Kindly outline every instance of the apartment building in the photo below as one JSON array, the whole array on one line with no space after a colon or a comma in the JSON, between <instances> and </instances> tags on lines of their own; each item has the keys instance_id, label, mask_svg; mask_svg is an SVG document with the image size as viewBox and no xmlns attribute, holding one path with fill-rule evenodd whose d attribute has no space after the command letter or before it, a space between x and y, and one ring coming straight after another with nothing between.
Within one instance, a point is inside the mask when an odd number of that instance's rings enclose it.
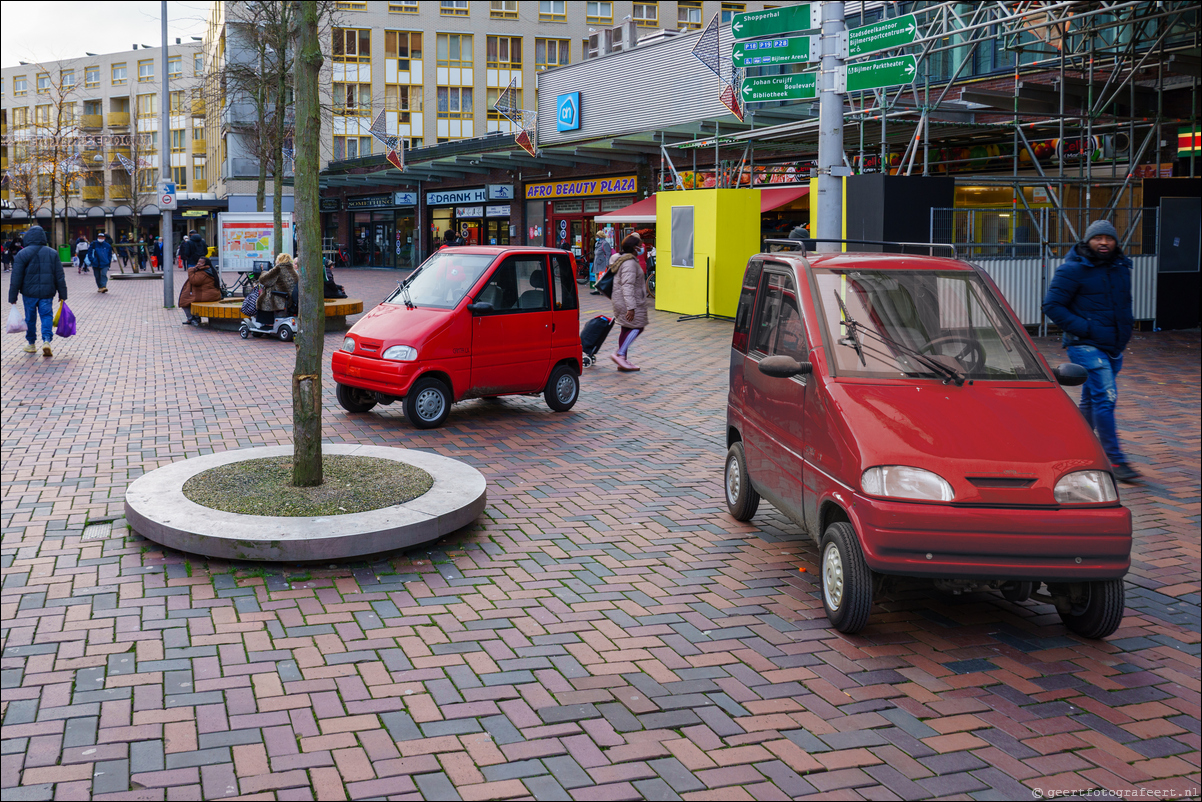
<instances>
[{"instance_id":1,"label":"apartment building","mask_svg":"<svg viewBox=\"0 0 1202 802\"><path fill-rule=\"evenodd\" d=\"M543 70L588 58L590 34L634 21L641 35L699 29L716 14L728 22L733 13L784 4L717 0L370 0L337 3L322 83L328 88L329 113L323 122L323 165L382 152L367 130L382 109L386 114L388 132L402 139L409 149L514 130L513 125L492 109L501 92L514 81L522 108L534 110L537 103L537 74ZM245 198L254 193L258 165L238 130L249 109L235 97L228 97L222 116L211 115L208 122L210 163L219 165L217 195L229 198L231 210L245 207ZM236 1L213 3L205 46L210 65L220 65L237 50ZM614 92L639 92L638 85L611 87Z\"/></svg>"},{"instance_id":2,"label":"apartment building","mask_svg":"<svg viewBox=\"0 0 1202 802\"><path fill-rule=\"evenodd\" d=\"M161 174L160 158L167 157L183 206L202 206L216 197L210 192L201 85L205 65L200 41L177 41L168 48L169 130L161 133L162 48L133 45L129 51L109 54L84 54L76 58L39 64L26 62L0 71L0 121L3 125L2 156L6 180L1 194L4 235L27 228L36 217L47 227L51 213L50 178L56 167L47 157L47 137L57 137L65 144L57 171L65 186L55 193L54 206L58 215L55 238L59 242L103 232L115 239L159 234L156 186Z\"/></svg>"}]
</instances>

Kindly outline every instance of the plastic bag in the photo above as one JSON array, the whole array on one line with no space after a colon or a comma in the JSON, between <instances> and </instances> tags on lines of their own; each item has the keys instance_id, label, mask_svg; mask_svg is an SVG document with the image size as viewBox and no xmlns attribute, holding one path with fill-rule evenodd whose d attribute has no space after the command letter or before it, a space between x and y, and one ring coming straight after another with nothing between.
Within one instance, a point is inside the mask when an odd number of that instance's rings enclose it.
<instances>
[{"instance_id":1,"label":"plastic bag","mask_svg":"<svg viewBox=\"0 0 1202 802\"><path fill-rule=\"evenodd\" d=\"M14 305L10 307L10 311L7 322L6 329L6 333L24 333L27 329L25 319L18 307Z\"/></svg>"},{"instance_id":2,"label":"plastic bag","mask_svg":"<svg viewBox=\"0 0 1202 802\"><path fill-rule=\"evenodd\" d=\"M63 306L63 302L59 301L61 302L55 311L52 321L52 324L56 326L59 324L60 319Z\"/></svg>"},{"instance_id":3,"label":"plastic bag","mask_svg":"<svg viewBox=\"0 0 1202 802\"><path fill-rule=\"evenodd\" d=\"M55 331L58 336L65 337L73 336L76 332L76 318L64 301L60 306L60 321Z\"/></svg>"}]
</instances>

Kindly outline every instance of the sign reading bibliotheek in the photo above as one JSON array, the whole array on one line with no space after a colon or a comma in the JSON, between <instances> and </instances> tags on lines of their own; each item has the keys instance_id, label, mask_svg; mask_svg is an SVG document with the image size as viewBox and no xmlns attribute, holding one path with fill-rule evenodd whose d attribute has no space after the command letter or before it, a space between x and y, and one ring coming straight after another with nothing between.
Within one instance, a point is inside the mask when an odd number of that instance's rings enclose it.
<instances>
[{"instance_id":1,"label":"sign reading bibliotheek","mask_svg":"<svg viewBox=\"0 0 1202 802\"><path fill-rule=\"evenodd\" d=\"M786 75L744 78L741 88L741 94L743 102L754 102L812 99L817 97L817 73L794 73Z\"/></svg>"}]
</instances>

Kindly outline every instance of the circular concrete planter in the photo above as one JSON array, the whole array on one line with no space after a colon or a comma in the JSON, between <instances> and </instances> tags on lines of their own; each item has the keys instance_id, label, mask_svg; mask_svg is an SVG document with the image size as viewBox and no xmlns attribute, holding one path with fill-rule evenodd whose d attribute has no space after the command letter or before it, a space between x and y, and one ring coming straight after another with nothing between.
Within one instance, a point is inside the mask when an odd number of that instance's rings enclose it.
<instances>
[{"instance_id":1,"label":"circular concrete planter","mask_svg":"<svg viewBox=\"0 0 1202 802\"><path fill-rule=\"evenodd\" d=\"M196 504L184 496L182 487L191 477L213 468L245 460L292 455L292 446L240 449L183 460L147 473L128 486L125 503L126 517L134 531L155 542L182 551L226 559L296 562L349 558L407 548L439 538L473 522L486 505L486 482L481 472L457 460L424 451L364 445L323 445L323 454L376 457L410 464L428 472L435 480L430 490L409 502L366 512L320 517L253 516L226 512Z\"/></svg>"}]
</instances>

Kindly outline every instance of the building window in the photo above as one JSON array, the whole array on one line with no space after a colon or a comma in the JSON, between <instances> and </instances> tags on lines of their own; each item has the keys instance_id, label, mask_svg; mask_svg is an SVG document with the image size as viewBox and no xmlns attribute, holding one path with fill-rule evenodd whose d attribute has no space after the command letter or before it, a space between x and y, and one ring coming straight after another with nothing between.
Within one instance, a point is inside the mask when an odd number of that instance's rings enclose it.
<instances>
[{"instance_id":1,"label":"building window","mask_svg":"<svg viewBox=\"0 0 1202 802\"><path fill-rule=\"evenodd\" d=\"M27 81L27 76L21 75L23 76L15 76L13 80L14 95L18 96L22 96L26 95L28 90Z\"/></svg>"},{"instance_id":2,"label":"building window","mask_svg":"<svg viewBox=\"0 0 1202 802\"><path fill-rule=\"evenodd\" d=\"M419 13L419 4L418 0L402 0L402 2L390 2L388 6L389 13Z\"/></svg>"},{"instance_id":3,"label":"building window","mask_svg":"<svg viewBox=\"0 0 1202 802\"><path fill-rule=\"evenodd\" d=\"M75 108L76 104L73 102L67 102L60 105L59 112L60 123L64 126L73 126L75 122Z\"/></svg>"},{"instance_id":4,"label":"building window","mask_svg":"<svg viewBox=\"0 0 1202 802\"><path fill-rule=\"evenodd\" d=\"M469 4L468 0L440 0L440 14L444 16L469 16Z\"/></svg>"},{"instance_id":5,"label":"building window","mask_svg":"<svg viewBox=\"0 0 1202 802\"><path fill-rule=\"evenodd\" d=\"M473 64L473 45L472 34L437 34L437 66L446 67L471 68Z\"/></svg>"},{"instance_id":6,"label":"building window","mask_svg":"<svg viewBox=\"0 0 1202 802\"><path fill-rule=\"evenodd\" d=\"M128 79L127 72L127 66L125 62L111 65L111 85L125 85Z\"/></svg>"},{"instance_id":7,"label":"building window","mask_svg":"<svg viewBox=\"0 0 1202 802\"><path fill-rule=\"evenodd\" d=\"M192 138L194 142L199 141L205 141L206 137L206 133L205 128L199 125L193 126L193 134Z\"/></svg>"},{"instance_id":8,"label":"building window","mask_svg":"<svg viewBox=\"0 0 1202 802\"><path fill-rule=\"evenodd\" d=\"M490 13L490 18L497 19L519 19L517 0L491 0Z\"/></svg>"},{"instance_id":9,"label":"building window","mask_svg":"<svg viewBox=\"0 0 1202 802\"><path fill-rule=\"evenodd\" d=\"M336 9L342 11L366 11L366 1L362 1L336 2Z\"/></svg>"},{"instance_id":10,"label":"building window","mask_svg":"<svg viewBox=\"0 0 1202 802\"><path fill-rule=\"evenodd\" d=\"M410 121L410 112L422 112L422 104L423 86L416 86L385 84L385 109L398 112L398 122L407 125Z\"/></svg>"},{"instance_id":11,"label":"building window","mask_svg":"<svg viewBox=\"0 0 1202 802\"><path fill-rule=\"evenodd\" d=\"M148 82L153 81L155 76L154 71L154 59L146 59L138 61L138 82Z\"/></svg>"},{"instance_id":12,"label":"building window","mask_svg":"<svg viewBox=\"0 0 1202 802\"><path fill-rule=\"evenodd\" d=\"M333 53L335 62L354 63L370 63L371 59L371 29L354 29L334 28L333 33Z\"/></svg>"},{"instance_id":13,"label":"building window","mask_svg":"<svg viewBox=\"0 0 1202 802\"><path fill-rule=\"evenodd\" d=\"M172 129L170 133L170 148L172 153L180 153L185 151L187 146L186 129Z\"/></svg>"},{"instance_id":14,"label":"building window","mask_svg":"<svg viewBox=\"0 0 1202 802\"><path fill-rule=\"evenodd\" d=\"M506 37L488 36L487 41L487 68L494 69L521 70L522 60L521 52L522 42L521 37Z\"/></svg>"},{"instance_id":15,"label":"building window","mask_svg":"<svg viewBox=\"0 0 1202 802\"><path fill-rule=\"evenodd\" d=\"M29 107L17 107L12 109L13 127L17 129L23 129L29 127ZM16 156L15 161L22 161L22 158Z\"/></svg>"},{"instance_id":16,"label":"building window","mask_svg":"<svg viewBox=\"0 0 1202 802\"><path fill-rule=\"evenodd\" d=\"M721 24L728 24L732 22L734 13L743 13L746 7L745 3L723 2L721 8Z\"/></svg>"},{"instance_id":17,"label":"building window","mask_svg":"<svg viewBox=\"0 0 1202 802\"><path fill-rule=\"evenodd\" d=\"M48 73L39 73L36 78L38 94L44 94L48 93L51 87L50 77Z\"/></svg>"},{"instance_id":18,"label":"building window","mask_svg":"<svg viewBox=\"0 0 1202 802\"><path fill-rule=\"evenodd\" d=\"M678 15L677 26L678 30L693 30L701 28L702 24L702 5L701 0L678 0Z\"/></svg>"},{"instance_id":19,"label":"building window","mask_svg":"<svg viewBox=\"0 0 1202 802\"><path fill-rule=\"evenodd\" d=\"M205 59L204 55L200 53L195 53L193 60L193 70L195 76L202 76L205 71Z\"/></svg>"},{"instance_id":20,"label":"building window","mask_svg":"<svg viewBox=\"0 0 1202 802\"><path fill-rule=\"evenodd\" d=\"M372 103L371 84L367 83L334 83L334 114L348 116L370 116Z\"/></svg>"},{"instance_id":21,"label":"building window","mask_svg":"<svg viewBox=\"0 0 1202 802\"><path fill-rule=\"evenodd\" d=\"M179 115L185 113L184 102L184 91L173 91L169 93L169 111L171 115Z\"/></svg>"},{"instance_id":22,"label":"building window","mask_svg":"<svg viewBox=\"0 0 1202 802\"><path fill-rule=\"evenodd\" d=\"M658 15L658 2L635 2L633 5L633 18L638 26L656 27L659 24Z\"/></svg>"},{"instance_id":23,"label":"building window","mask_svg":"<svg viewBox=\"0 0 1202 802\"><path fill-rule=\"evenodd\" d=\"M410 71L410 59L421 62L422 56L422 32L385 31L386 48L385 57L399 59L398 71Z\"/></svg>"},{"instance_id":24,"label":"building window","mask_svg":"<svg viewBox=\"0 0 1202 802\"><path fill-rule=\"evenodd\" d=\"M597 2L590 0L586 4L586 23L612 25L613 21L613 2Z\"/></svg>"},{"instance_id":25,"label":"building window","mask_svg":"<svg viewBox=\"0 0 1202 802\"><path fill-rule=\"evenodd\" d=\"M437 91L437 117L441 119L472 119L473 113L472 87L450 87L438 86Z\"/></svg>"},{"instance_id":26,"label":"building window","mask_svg":"<svg viewBox=\"0 0 1202 802\"><path fill-rule=\"evenodd\" d=\"M536 61L536 70L541 71L549 68L568 64L570 59L570 40L562 39L536 39L535 53Z\"/></svg>"},{"instance_id":27,"label":"building window","mask_svg":"<svg viewBox=\"0 0 1202 802\"><path fill-rule=\"evenodd\" d=\"M136 96L136 113L138 118L142 119L155 117L157 114L157 94L153 93L141 94Z\"/></svg>"},{"instance_id":28,"label":"building window","mask_svg":"<svg viewBox=\"0 0 1202 802\"><path fill-rule=\"evenodd\" d=\"M177 187L177 190L186 190L188 183L188 172L186 167L182 166L178 167L171 167L173 180Z\"/></svg>"},{"instance_id":29,"label":"building window","mask_svg":"<svg viewBox=\"0 0 1202 802\"><path fill-rule=\"evenodd\" d=\"M197 162L193 161L193 179L202 182L207 182L207 172L205 163Z\"/></svg>"},{"instance_id":30,"label":"building window","mask_svg":"<svg viewBox=\"0 0 1202 802\"><path fill-rule=\"evenodd\" d=\"M91 66L85 68L84 76L85 84L85 88L95 88L99 86L100 82L100 66Z\"/></svg>"},{"instance_id":31,"label":"building window","mask_svg":"<svg viewBox=\"0 0 1202 802\"><path fill-rule=\"evenodd\" d=\"M66 89L74 88L76 82L74 69L69 69L61 71L61 83L63 88Z\"/></svg>"},{"instance_id":32,"label":"building window","mask_svg":"<svg viewBox=\"0 0 1202 802\"><path fill-rule=\"evenodd\" d=\"M84 103L84 115L98 115L102 114L102 101L98 100L86 100Z\"/></svg>"},{"instance_id":33,"label":"building window","mask_svg":"<svg viewBox=\"0 0 1202 802\"><path fill-rule=\"evenodd\" d=\"M50 105L39 105L35 107L35 125L40 126L48 126L50 123Z\"/></svg>"},{"instance_id":34,"label":"building window","mask_svg":"<svg viewBox=\"0 0 1202 802\"><path fill-rule=\"evenodd\" d=\"M334 136L333 141L333 160L337 161L356 158L371 155L371 136L362 137L354 136Z\"/></svg>"},{"instance_id":35,"label":"building window","mask_svg":"<svg viewBox=\"0 0 1202 802\"><path fill-rule=\"evenodd\" d=\"M169 79L177 79L182 78L183 74L182 61L182 55L168 56L167 70Z\"/></svg>"},{"instance_id":36,"label":"building window","mask_svg":"<svg viewBox=\"0 0 1202 802\"><path fill-rule=\"evenodd\" d=\"M538 18L540 22L566 22L566 4L565 0L540 0L539 5L539 16Z\"/></svg>"}]
</instances>

